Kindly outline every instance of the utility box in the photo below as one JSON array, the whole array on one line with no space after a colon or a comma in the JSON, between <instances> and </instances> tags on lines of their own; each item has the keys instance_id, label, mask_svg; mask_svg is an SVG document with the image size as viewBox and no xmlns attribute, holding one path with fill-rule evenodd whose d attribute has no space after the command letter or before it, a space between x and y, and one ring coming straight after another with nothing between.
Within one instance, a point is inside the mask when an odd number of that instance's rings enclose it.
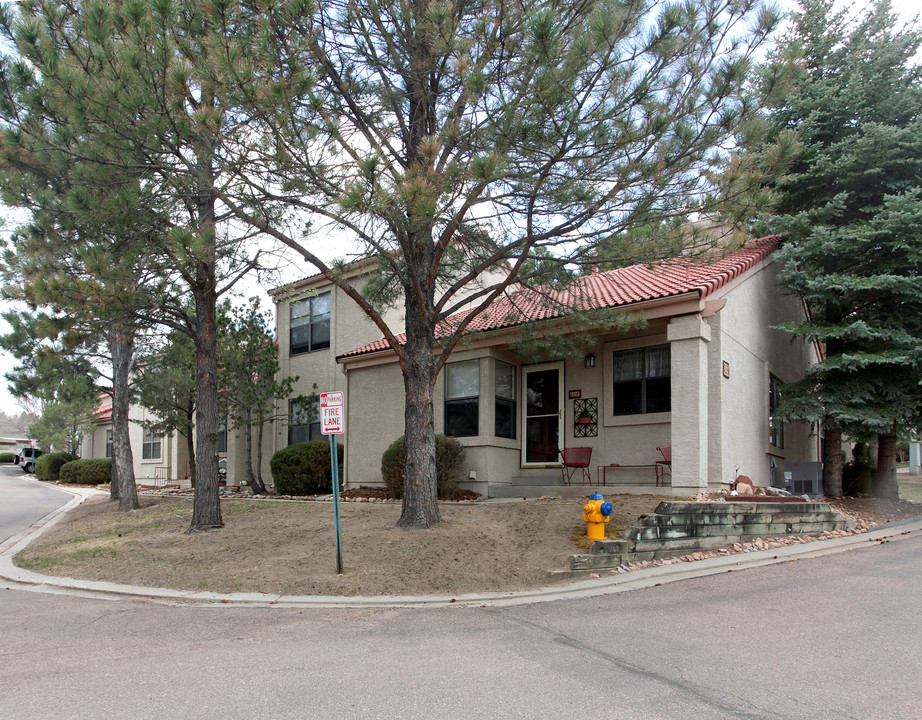
<instances>
[{"instance_id":1,"label":"utility box","mask_svg":"<svg viewBox=\"0 0 922 720\"><path fill-rule=\"evenodd\" d=\"M823 496L822 467L822 462L786 462L784 475L785 481L785 489L795 495Z\"/></svg>"}]
</instances>

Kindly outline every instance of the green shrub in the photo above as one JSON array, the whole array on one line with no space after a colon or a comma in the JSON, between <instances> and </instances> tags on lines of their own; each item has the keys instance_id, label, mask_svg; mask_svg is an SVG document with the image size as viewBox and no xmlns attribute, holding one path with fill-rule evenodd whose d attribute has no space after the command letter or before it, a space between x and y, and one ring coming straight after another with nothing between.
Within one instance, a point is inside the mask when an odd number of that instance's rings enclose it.
<instances>
[{"instance_id":1,"label":"green shrub","mask_svg":"<svg viewBox=\"0 0 922 720\"><path fill-rule=\"evenodd\" d=\"M15 460L15 452L2 452L0 455L0 464L5 463L13 463Z\"/></svg>"},{"instance_id":2,"label":"green shrub","mask_svg":"<svg viewBox=\"0 0 922 720\"><path fill-rule=\"evenodd\" d=\"M59 469L60 482L72 484L81 484L98 485L110 482L112 461L110 458L92 458L90 459L81 459L66 463Z\"/></svg>"},{"instance_id":3,"label":"green shrub","mask_svg":"<svg viewBox=\"0 0 922 720\"><path fill-rule=\"evenodd\" d=\"M462 466L464 457L464 447L454 438L443 435L435 435L436 449L437 490L439 499L452 499L458 489L455 479ZM404 489L405 459L404 437L402 435L388 447L382 456L381 467L382 478L390 497L397 499L402 498Z\"/></svg>"},{"instance_id":4,"label":"green shrub","mask_svg":"<svg viewBox=\"0 0 922 720\"><path fill-rule=\"evenodd\" d=\"M72 453L45 453L38 458L35 462L34 473L37 479L44 481L58 481L60 469L66 463L71 462L77 459Z\"/></svg>"},{"instance_id":5,"label":"green shrub","mask_svg":"<svg viewBox=\"0 0 922 720\"><path fill-rule=\"evenodd\" d=\"M332 492L332 479L329 441L310 441L291 445L276 452L270 460L270 469L272 474L276 492L291 495L309 495ZM341 477L343 454L343 446L338 444L337 449L339 464L339 472Z\"/></svg>"}]
</instances>

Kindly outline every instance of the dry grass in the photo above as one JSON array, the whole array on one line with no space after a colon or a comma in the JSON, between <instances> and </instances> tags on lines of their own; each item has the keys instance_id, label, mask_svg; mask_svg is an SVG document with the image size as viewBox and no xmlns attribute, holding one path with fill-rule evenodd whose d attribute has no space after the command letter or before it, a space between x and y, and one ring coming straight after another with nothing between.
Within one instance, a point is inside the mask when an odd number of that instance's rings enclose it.
<instances>
[{"instance_id":1,"label":"dry grass","mask_svg":"<svg viewBox=\"0 0 922 720\"><path fill-rule=\"evenodd\" d=\"M917 502L922 502L922 476L914 476L898 475L899 489L901 499Z\"/></svg>"},{"instance_id":2,"label":"dry grass","mask_svg":"<svg viewBox=\"0 0 922 720\"><path fill-rule=\"evenodd\" d=\"M332 504L242 500L222 502L225 529L192 535L185 532L191 518L191 501L183 499L145 497L141 510L125 514L103 501L90 502L71 512L64 521L17 557L19 566L49 574L176 589L304 594L340 594L349 595L455 593L527 589L544 585L546 570L565 568L569 555L579 551L585 526L581 521L583 500L548 499L500 503L442 504L443 523L425 531L406 531L395 528L401 506L393 503L342 503L344 575L336 575ZM652 496L610 496L617 510L609 526L611 536L627 529L640 514L652 511L663 498Z\"/></svg>"},{"instance_id":3,"label":"dry grass","mask_svg":"<svg viewBox=\"0 0 922 720\"><path fill-rule=\"evenodd\" d=\"M91 501L70 512L62 522L16 557L20 566L48 574L173 589L277 593L293 595L459 594L482 591L509 591L536 588L546 584L546 571L564 569L571 554L585 551L585 524L581 522L583 500L546 499L522 501L440 505L444 522L428 530L406 531L395 528L401 505L394 503L342 503L344 575L336 575L332 503L246 500L222 500L223 530L187 535L192 506L189 498L143 497L141 510L122 514L103 498ZM922 514L922 506L907 502L893 503L871 499L841 499L833 504L853 517L874 525ZM609 537L622 535L643 514L652 512L664 496L610 495L616 513L607 527ZM916 480L900 490L922 490L922 481Z\"/></svg>"}]
</instances>

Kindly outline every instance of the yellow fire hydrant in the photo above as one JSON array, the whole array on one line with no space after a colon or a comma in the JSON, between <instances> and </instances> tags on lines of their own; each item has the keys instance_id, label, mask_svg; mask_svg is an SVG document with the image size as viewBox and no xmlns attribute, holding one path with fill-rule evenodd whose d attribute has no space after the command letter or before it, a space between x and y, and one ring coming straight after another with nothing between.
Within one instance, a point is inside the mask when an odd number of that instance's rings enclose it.
<instances>
[{"instance_id":1,"label":"yellow fire hydrant","mask_svg":"<svg viewBox=\"0 0 922 720\"><path fill-rule=\"evenodd\" d=\"M589 497L589 502L583 507L583 519L587 524L587 539L591 541L604 540L605 536L605 524L609 521L613 511L613 505L609 502L605 502L603 497L600 493L596 492Z\"/></svg>"}]
</instances>

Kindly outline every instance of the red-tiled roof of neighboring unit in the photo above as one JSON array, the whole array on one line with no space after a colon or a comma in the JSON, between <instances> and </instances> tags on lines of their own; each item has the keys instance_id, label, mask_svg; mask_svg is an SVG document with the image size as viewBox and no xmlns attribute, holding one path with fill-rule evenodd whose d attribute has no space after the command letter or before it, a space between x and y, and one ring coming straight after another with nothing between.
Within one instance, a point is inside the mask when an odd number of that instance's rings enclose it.
<instances>
[{"instance_id":1,"label":"red-tiled roof of neighboring unit","mask_svg":"<svg viewBox=\"0 0 922 720\"><path fill-rule=\"evenodd\" d=\"M651 264L636 265L581 277L572 283L566 290L541 292L529 288L515 290L497 300L470 323L466 332L485 332L565 316L568 308L593 309L626 307L636 303L668 298L696 292L701 299L717 291L771 255L779 247L781 238L774 235L750 241L743 247L712 262L680 257ZM338 356L344 358L385 350L391 347L384 338ZM444 336L470 311L465 311L448 318L437 334ZM405 333L396 336L401 345L406 341Z\"/></svg>"},{"instance_id":2,"label":"red-tiled roof of neighboring unit","mask_svg":"<svg viewBox=\"0 0 922 720\"><path fill-rule=\"evenodd\" d=\"M102 423L111 421L113 407L111 398L108 394L104 393L100 396L98 408L92 412L92 420L97 423Z\"/></svg>"}]
</instances>

